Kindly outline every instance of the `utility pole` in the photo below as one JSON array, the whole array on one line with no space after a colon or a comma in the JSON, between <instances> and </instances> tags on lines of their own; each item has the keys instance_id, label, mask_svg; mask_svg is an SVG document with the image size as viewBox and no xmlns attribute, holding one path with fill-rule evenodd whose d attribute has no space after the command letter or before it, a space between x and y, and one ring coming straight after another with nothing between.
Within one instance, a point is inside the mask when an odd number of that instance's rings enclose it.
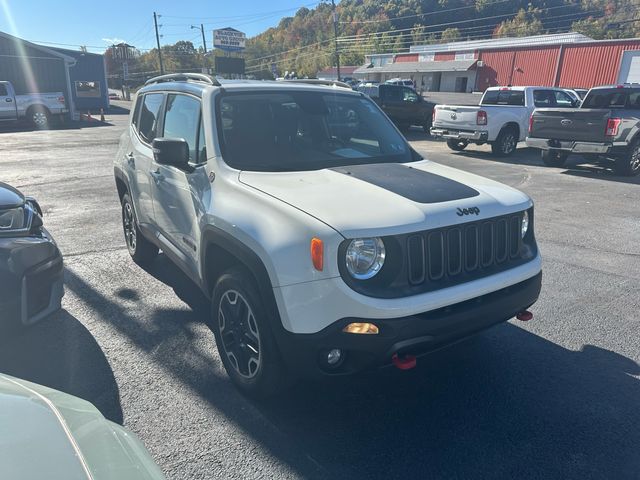
<instances>
[{"instance_id":1,"label":"utility pole","mask_svg":"<svg viewBox=\"0 0 640 480\"><path fill-rule=\"evenodd\" d=\"M160 72L162 76L164 74L164 70L162 56L160 45L158 29L157 18L156 12L154 12L153 17L154 15L154 20L155 30L157 45L160 68Z\"/></svg>"},{"instance_id":2,"label":"utility pole","mask_svg":"<svg viewBox=\"0 0 640 480\"><path fill-rule=\"evenodd\" d=\"M334 40L335 52L337 71L337 80L339 81L341 80L340 69L340 59L338 47L338 20L336 11L335 0L332 0L333 19L334 31Z\"/></svg>"},{"instance_id":3,"label":"utility pole","mask_svg":"<svg viewBox=\"0 0 640 480\"><path fill-rule=\"evenodd\" d=\"M203 44L203 54L204 52L203 59L203 68L207 69L206 68L206 59L207 49L205 36L204 27L202 23L199 27L192 25L189 27L192 29L198 29L201 31Z\"/></svg>"}]
</instances>

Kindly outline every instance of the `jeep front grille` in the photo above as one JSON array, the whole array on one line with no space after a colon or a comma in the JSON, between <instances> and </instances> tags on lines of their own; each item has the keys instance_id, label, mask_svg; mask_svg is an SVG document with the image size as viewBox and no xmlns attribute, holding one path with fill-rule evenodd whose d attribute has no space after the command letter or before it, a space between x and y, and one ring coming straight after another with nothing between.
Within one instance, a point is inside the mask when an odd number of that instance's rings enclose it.
<instances>
[{"instance_id":1,"label":"jeep front grille","mask_svg":"<svg viewBox=\"0 0 640 480\"><path fill-rule=\"evenodd\" d=\"M512 266L513 261L519 261L522 244L520 231L522 218L522 214L516 214L423 232L409 235L406 240L407 272L408 283L413 286L428 283L435 285L438 283L442 284L458 283L507 269Z\"/></svg>"}]
</instances>

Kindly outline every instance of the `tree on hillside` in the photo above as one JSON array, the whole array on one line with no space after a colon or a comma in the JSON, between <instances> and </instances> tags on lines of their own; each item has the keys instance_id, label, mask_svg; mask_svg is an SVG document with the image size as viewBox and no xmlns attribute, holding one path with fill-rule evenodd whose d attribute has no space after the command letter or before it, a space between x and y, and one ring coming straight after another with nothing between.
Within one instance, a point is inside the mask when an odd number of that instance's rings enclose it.
<instances>
[{"instance_id":1,"label":"tree on hillside","mask_svg":"<svg viewBox=\"0 0 640 480\"><path fill-rule=\"evenodd\" d=\"M494 35L497 37L518 37L536 35L544 33L544 28L542 23L538 17L540 11L531 7L526 11L521 8L513 19L505 21L498 25Z\"/></svg>"}]
</instances>

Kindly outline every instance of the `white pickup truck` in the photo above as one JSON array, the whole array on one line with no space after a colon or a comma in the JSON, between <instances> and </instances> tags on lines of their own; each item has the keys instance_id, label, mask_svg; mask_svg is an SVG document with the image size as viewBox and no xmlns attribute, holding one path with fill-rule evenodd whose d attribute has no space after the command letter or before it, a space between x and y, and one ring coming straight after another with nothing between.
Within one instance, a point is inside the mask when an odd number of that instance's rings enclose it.
<instances>
[{"instance_id":1,"label":"white pickup truck","mask_svg":"<svg viewBox=\"0 0 640 480\"><path fill-rule=\"evenodd\" d=\"M487 143L491 145L493 154L506 157L514 152L519 141L524 141L528 130L529 119L535 108L551 107L560 108L569 108L579 106L579 101L562 88L521 86L523 87L491 87L486 90L478 106L437 105L434 109L431 132L432 136L445 138L449 147L456 151L461 151L470 143L481 145Z\"/></svg>"},{"instance_id":2,"label":"white pickup truck","mask_svg":"<svg viewBox=\"0 0 640 480\"><path fill-rule=\"evenodd\" d=\"M52 115L61 115L68 112L63 92L41 93L33 93L21 95L16 95L13 85L8 81L0 81L0 122L17 121L24 118L29 121L37 128L49 128Z\"/></svg>"}]
</instances>

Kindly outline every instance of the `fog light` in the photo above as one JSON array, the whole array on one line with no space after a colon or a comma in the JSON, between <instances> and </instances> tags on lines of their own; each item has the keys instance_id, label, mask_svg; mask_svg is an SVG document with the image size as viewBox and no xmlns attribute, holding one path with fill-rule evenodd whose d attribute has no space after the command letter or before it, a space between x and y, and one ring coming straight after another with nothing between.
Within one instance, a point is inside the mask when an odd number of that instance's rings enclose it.
<instances>
[{"instance_id":1,"label":"fog light","mask_svg":"<svg viewBox=\"0 0 640 480\"><path fill-rule=\"evenodd\" d=\"M331 366L335 366L336 365L341 361L342 357L342 353L341 349L332 349L328 351L326 359L327 364Z\"/></svg>"},{"instance_id":2,"label":"fog light","mask_svg":"<svg viewBox=\"0 0 640 480\"><path fill-rule=\"evenodd\" d=\"M344 327L343 332L355 334L379 334L379 328L375 325L371 323L351 323Z\"/></svg>"}]
</instances>

